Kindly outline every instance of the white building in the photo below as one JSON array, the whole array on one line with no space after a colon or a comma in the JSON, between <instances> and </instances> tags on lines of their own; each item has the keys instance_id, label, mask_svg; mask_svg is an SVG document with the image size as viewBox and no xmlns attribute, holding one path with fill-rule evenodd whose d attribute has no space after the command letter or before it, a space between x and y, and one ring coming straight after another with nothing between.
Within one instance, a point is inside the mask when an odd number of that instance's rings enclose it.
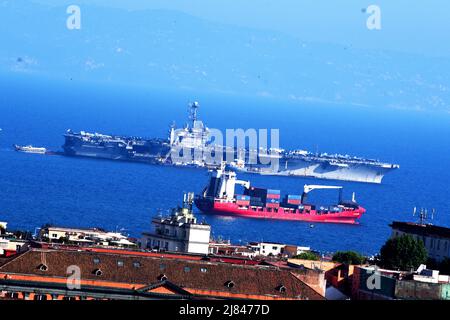
<instances>
[{"instance_id":1,"label":"white building","mask_svg":"<svg viewBox=\"0 0 450 320\"><path fill-rule=\"evenodd\" d=\"M20 252L26 245L26 240L16 238L12 233L7 232L7 223L5 222L0 222L0 256L11 255Z\"/></svg>"},{"instance_id":2,"label":"white building","mask_svg":"<svg viewBox=\"0 0 450 320\"><path fill-rule=\"evenodd\" d=\"M258 243L254 242L250 242L249 246L257 255L268 256L280 256L278 255L284 256L291 257L307 251L311 251L309 247L301 247L297 246L278 243L270 242L262 242Z\"/></svg>"},{"instance_id":3,"label":"white building","mask_svg":"<svg viewBox=\"0 0 450 320\"><path fill-rule=\"evenodd\" d=\"M128 240L127 236L117 232L107 232L96 228L88 229L80 229L48 226L41 229L39 233L39 239L42 241L57 242L77 244L109 246L132 247L136 246L136 244Z\"/></svg>"},{"instance_id":4,"label":"white building","mask_svg":"<svg viewBox=\"0 0 450 320\"><path fill-rule=\"evenodd\" d=\"M182 208L173 209L172 213L169 217L163 218L156 217L152 221L154 228L153 232L149 233L143 233L140 242L141 249L148 249L161 251L180 252L187 253L208 254L211 229L210 225L203 223L197 223L197 218L193 215L192 206L193 194L189 194L187 200L186 197Z\"/></svg>"},{"instance_id":5,"label":"white building","mask_svg":"<svg viewBox=\"0 0 450 320\"><path fill-rule=\"evenodd\" d=\"M449 283L450 281L450 277L447 275L440 275L440 274L439 270L435 270L427 269L426 265L420 265L418 269L414 275L413 276L413 280L416 281L430 283Z\"/></svg>"},{"instance_id":6,"label":"white building","mask_svg":"<svg viewBox=\"0 0 450 320\"><path fill-rule=\"evenodd\" d=\"M240 245L233 245L229 242L217 242L211 241L209 245L209 254L215 255L236 256L251 258L255 257L258 254L248 246Z\"/></svg>"}]
</instances>

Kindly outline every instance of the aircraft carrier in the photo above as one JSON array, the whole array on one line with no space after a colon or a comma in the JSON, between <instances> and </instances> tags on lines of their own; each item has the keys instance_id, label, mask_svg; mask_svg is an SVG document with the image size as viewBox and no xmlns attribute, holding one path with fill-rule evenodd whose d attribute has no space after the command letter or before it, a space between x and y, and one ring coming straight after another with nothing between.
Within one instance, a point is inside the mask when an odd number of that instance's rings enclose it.
<instances>
[{"instance_id":1,"label":"aircraft carrier","mask_svg":"<svg viewBox=\"0 0 450 320\"><path fill-rule=\"evenodd\" d=\"M164 139L127 136L108 135L96 133L66 131L65 142L63 146L64 155L71 156L78 156L116 160L146 162L146 163L205 168L218 168L222 165L222 161L227 161L229 166L240 171L268 175L294 176L373 183L381 183L383 178L388 172L398 169L400 165L381 162L377 160L337 154L313 153L303 150L287 150L281 149L259 150L238 149L215 145L211 140L210 131L197 116L199 105L197 101L189 104L189 122L185 127L177 129L173 124L170 128L168 138ZM218 151L224 154L219 160L210 158L194 156L200 154L211 154ZM181 150L189 153L192 157L174 157L174 150ZM248 161L252 152L256 152L260 161L252 164Z\"/></svg>"}]
</instances>

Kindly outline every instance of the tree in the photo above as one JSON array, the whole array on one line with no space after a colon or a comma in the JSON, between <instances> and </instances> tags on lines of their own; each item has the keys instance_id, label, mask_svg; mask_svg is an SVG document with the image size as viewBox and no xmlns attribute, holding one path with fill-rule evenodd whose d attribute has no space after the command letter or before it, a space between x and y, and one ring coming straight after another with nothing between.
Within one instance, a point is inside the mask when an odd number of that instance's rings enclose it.
<instances>
[{"instance_id":1,"label":"tree","mask_svg":"<svg viewBox=\"0 0 450 320\"><path fill-rule=\"evenodd\" d=\"M312 260L316 261L320 260L320 257L316 254L312 252L304 252L300 254L293 257L295 259L308 260Z\"/></svg>"},{"instance_id":2,"label":"tree","mask_svg":"<svg viewBox=\"0 0 450 320\"><path fill-rule=\"evenodd\" d=\"M338 262L350 265L351 264L358 265L362 264L365 260L365 258L360 254L354 251L338 251L333 255L332 260L336 262Z\"/></svg>"},{"instance_id":3,"label":"tree","mask_svg":"<svg viewBox=\"0 0 450 320\"><path fill-rule=\"evenodd\" d=\"M382 267L390 269L408 271L412 269L417 269L422 264L426 263L428 254L422 240L417 240L410 235L404 234L404 235L387 240L381 249L380 254L380 263Z\"/></svg>"}]
</instances>

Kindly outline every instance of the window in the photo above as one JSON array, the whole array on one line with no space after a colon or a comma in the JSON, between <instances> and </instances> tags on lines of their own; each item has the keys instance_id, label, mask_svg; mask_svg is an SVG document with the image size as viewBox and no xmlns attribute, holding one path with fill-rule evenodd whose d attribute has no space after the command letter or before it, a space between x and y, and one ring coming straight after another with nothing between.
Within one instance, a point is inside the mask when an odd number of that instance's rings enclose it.
<instances>
[{"instance_id":1,"label":"window","mask_svg":"<svg viewBox=\"0 0 450 320\"><path fill-rule=\"evenodd\" d=\"M100 259L98 258L94 258L93 260L94 264L99 264L100 263Z\"/></svg>"},{"instance_id":2,"label":"window","mask_svg":"<svg viewBox=\"0 0 450 320\"><path fill-rule=\"evenodd\" d=\"M286 287L283 285L281 285L279 286L275 289L281 293L285 293L286 291Z\"/></svg>"},{"instance_id":3,"label":"window","mask_svg":"<svg viewBox=\"0 0 450 320\"><path fill-rule=\"evenodd\" d=\"M167 280L167 276L165 274L161 274L158 278L159 281L166 281Z\"/></svg>"},{"instance_id":4,"label":"window","mask_svg":"<svg viewBox=\"0 0 450 320\"><path fill-rule=\"evenodd\" d=\"M44 264L40 264L38 268L40 271L47 271L48 270L48 266Z\"/></svg>"},{"instance_id":5,"label":"window","mask_svg":"<svg viewBox=\"0 0 450 320\"><path fill-rule=\"evenodd\" d=\"M133 261L133 266L136 268L140 268L141 265L140 262L136 261L134 263Z\"/></svg>"},{"instance_id":6,"label":"window","mask_svg":"<svg viewBox=\"0 0 450 320\"><path fill-rule=\"evenodd\" d=\"M19 299L19 294L17 292L13 292L8 294L11 299Z\"/></svg>"},{"instance_id":7,"label":"window","mask_svg":"<svg viewBox=\"0 0 450 320\"><path fill-rule=\"evenodd\" d=\"M95 269L93 273L97 276L101 276L103 273L100 269Z\"/></svg>"},{"instance_id":8,"label":"window","mask_svg":"<svg viewBox=\"0 0 450 320\"><path fill-rule=\"evenodd\" d=\"M191 268L187 266L185 267L184 268L184 272L190 272Z\"/></svg>"},{"instance_id":9,"label":"window","mask_svg":"<svg viewBox=\"0 0 450 320\"><path fill-rule=\"evenodd\" d=\"M59 236L56 234L52 234L53 239L54 238L57 238Z\"/></svg>"},{"instance_id":10,"label":"window","mask_svg":"<svg viewBox=\"0 0 450 320\"><path fill-rule=\"evenodd\" d=\"M225 286L229 288L233 288L235 285L235 283L234 282L230 280L230 281L225 282Z\"/></svg>"},{"instance_id":11,"label":"window","mask_svg":"<svg viewBox=\"0 0 450 320\"><path fill-rule=\"evenodd\" d=\"M166 264L160 264L160 270L164 270L166 266L164 265Z\"/></svg>"},{"instance_id":12,"label":"window","mask_svg":"<svg viewBox=\"0 0 450 320\"><path fill-rule=\"evenodd\" d=\"M124 266L124 262L120 260L118 262L117 260L117 264L119 267L123 267Z\"/></svg>"},{"instance_id":13,"label":"window","mask_svg":"<svg viewBox=\"0 0 450 320\"><path fill-rule=\"evenodd\" d=\"M200 268L200 270L202 273L206 273L207 272L207 268Z\"/></svg>"}]
</instances>

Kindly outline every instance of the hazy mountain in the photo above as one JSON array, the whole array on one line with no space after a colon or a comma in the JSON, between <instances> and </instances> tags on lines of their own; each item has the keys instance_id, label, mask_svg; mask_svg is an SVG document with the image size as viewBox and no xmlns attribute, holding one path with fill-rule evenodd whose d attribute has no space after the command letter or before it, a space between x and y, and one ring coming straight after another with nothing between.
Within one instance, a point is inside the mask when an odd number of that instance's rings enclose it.
<instances>
[{"instance_id":1,"label":"hazy mountain","mask_svg":"<svg viewBox=\"0 0 450 320\"><path fill-rule=\"evenodd\" d=\"M47 7L20 0L0 1L0 33L2 41L0 48L0 72L6 76L11 73L26 73L68 79L102 81L116 83L134 83L151 87L180 88L251 95L270 96L289 99L375 106L388 106L398 108L436 110L450 112L450 61L443 58L431 58L392 52L372 51L336 45L306 42L283 34L214 23L174 11L151 10L145 11L129 11L84 5L81 9L81 30L70 30L66 28L66 7Z\"/></svg>"}]
</instances>

